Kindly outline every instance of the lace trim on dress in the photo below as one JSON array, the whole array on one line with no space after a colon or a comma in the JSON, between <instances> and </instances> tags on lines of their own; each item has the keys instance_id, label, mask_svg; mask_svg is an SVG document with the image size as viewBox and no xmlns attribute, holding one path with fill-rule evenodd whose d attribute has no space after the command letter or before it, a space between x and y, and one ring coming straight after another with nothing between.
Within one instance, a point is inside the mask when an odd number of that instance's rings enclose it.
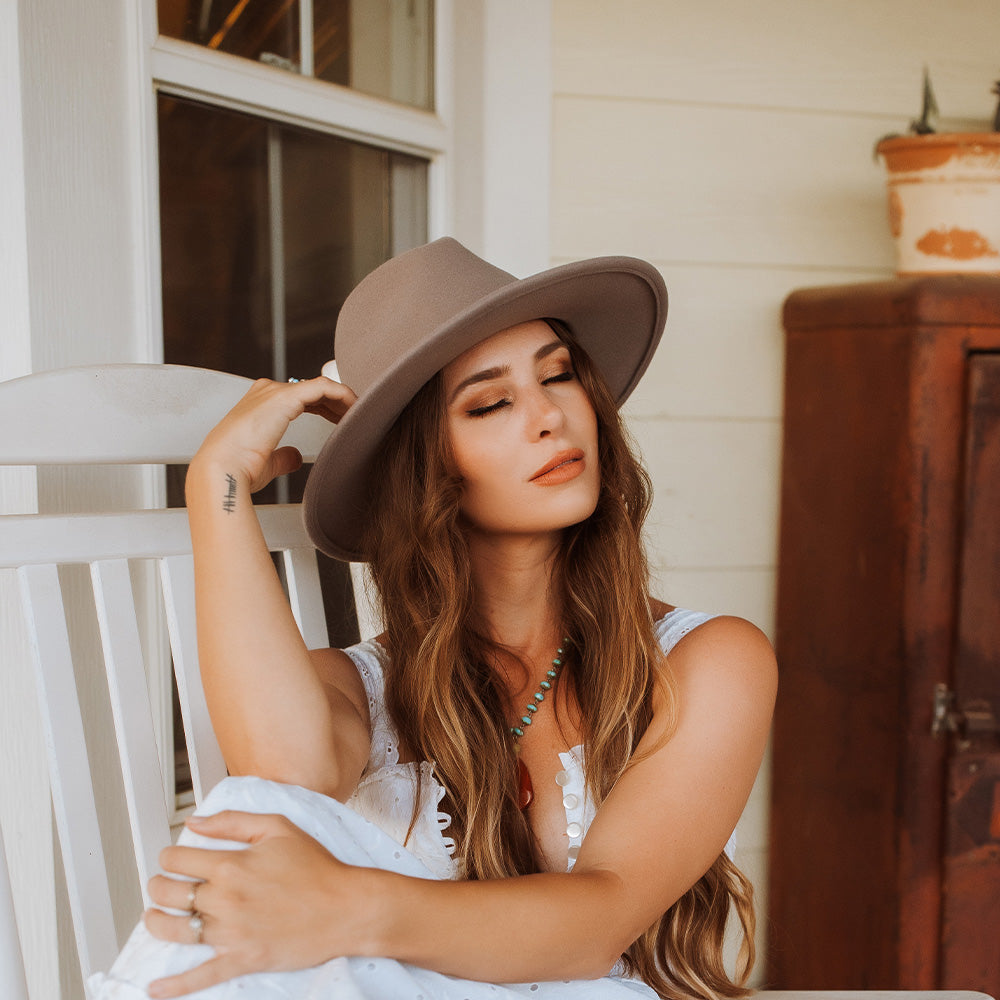
<instances>
[{"instance_id":1,"label":"lace trim on dress","mask_svg":"<svg viewBox=\"0 0 1000 1000\"><path fill-rule=\"evenodd\" d=\"M432 762L399 764L398 735L385 705L384 674L388 653L376 640L367 640L345 650L357 667L367 695L371 724L371 747L369 759L356 796L360 811L367 815L374 810L389 820L391 816L405 814L406 824L401 831L391 831L399 842L404 843L412 814L413 796L405 804L397 793L391 793L392 801L375 801L361 789L366 785L382 786L385 782L397 789L399 780L411 780L419 785L421 795L417 822L410 834L408 847L419 834L423 817L432 815L438 838L449 856L453 857L457 846L454 839L443 834L453 820L449 813L437 808L445 794L445 789L435 776ZM454 861L446 878L456 878ZM412 796L416 795L418 785L414 784Z\"/></svg>"},{"instance_id":2,"label":"lace trim on dress","mask_svg":"<svg viewBox=\"0 0 1000 1000\"><path fill-rule=\"evenodd\" d=\"M367 640L345 650L356 665L367 695L371 723L371 751L366 773L388 764L397 764L400 759L395 730L385 706L384 683L384 667L387 654L383 647L374 640Z\"/></svg>"}]
</instances>

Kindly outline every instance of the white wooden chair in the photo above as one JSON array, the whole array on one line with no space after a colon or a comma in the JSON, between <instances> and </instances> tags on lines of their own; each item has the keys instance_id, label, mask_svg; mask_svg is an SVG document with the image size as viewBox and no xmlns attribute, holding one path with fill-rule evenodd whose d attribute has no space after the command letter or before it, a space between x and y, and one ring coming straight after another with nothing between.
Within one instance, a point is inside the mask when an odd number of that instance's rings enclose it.
<instances>
[{"instance_id":1,"label":"white wooden chair","mask_svg":"<svg viewBox=\"0 0 1000 1000\"><path fill-rule=\"evenodd\" d=\"M200 682L195 641L192 559L185 510L154 509L119 513L0 515L0 569L16 570L30 642L46 744L52 797L82 975L109 967L119 948L73 660L74 651L58 567L89 565L132 839L134 868L144 894L160 849L170 841L168 797L156 743L140 630L143 607L137 607L130 575L130 559L156 562L197 802L226 772L210 724ZM0 383L0 465L185 464L208 431L249 386L248 380L220 373L174 366L115 365L54 371ZM310 648L326 644L327 635L315 559L295 504L257 508L270 548L282 556L292 610ZM3 845L0 833L0 1000L28 1000ZM776 992L759 994L766 1000L973 1000L986 994L955 992ZM284 442L296 445L309 461L329 431L326 422L306 415L292 427ZM380 631L365 594L360 567L352 567L361 635L370 636Z\"/></svg>"},{"instance_id":2,"label":"white wooden chair","mask_svg":"<svg viewBox=\"0 0 1000 1000\"><path fill-rule=\"evenodd\" d=\"M156 872L158 852L170 842L170 813L151 711L140 624L145 608L136 606L131 578L138 560L153 560L158 572L196 802L226 773L202 695L195 640L193 568L185 510L153 509L112 513L0 516L0 569L15 569L28 631L45 736L53 805L82 975L109 967L119 948L74 667L74 651L58 568L76 563L89 566L138 879L145 900L145 882ZM0 384L0 465L186 464L208 431L250 386L249 379L181 366L113 365L45 372ZM327 630L314 550L305 534L298 505L259 506L258 513L270 548L281 555L292 610L310 649L327 645ZM7 872L0 839L0 997L26 998ZM283 443L296 445L307 461L314 458L331 426L321 418L306 414L291 427ZM358 603L360 631L369 637L378 631L363 593ZM361 567L353 567L356 592L361 593Z\"/></svg>"}]
</instances>

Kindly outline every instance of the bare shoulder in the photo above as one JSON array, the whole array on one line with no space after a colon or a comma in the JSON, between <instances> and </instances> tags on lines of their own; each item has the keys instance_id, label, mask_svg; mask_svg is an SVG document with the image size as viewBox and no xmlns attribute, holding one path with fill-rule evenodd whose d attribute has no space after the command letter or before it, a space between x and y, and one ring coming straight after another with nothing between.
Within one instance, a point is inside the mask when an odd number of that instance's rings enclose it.
<instances>
[{"instance_id":1,"label":"bare shoulder","mask_svg":"<svg viewBox=\"0 0 1000 1000\"><path fill-rule=\"evenodd\" d=\"M324 648L309 651L313 664L320 679L329 692L338 694L353 706L367 727L370 726L368 699L361 677L353 660L344 650L335 648Z\"/></svg>"},{"instance_id":2,"label":"bare shoulder","mask_svg":"<svg viewBox=\"0 0 1000 1000\"><path fill-rule=\"evenodd\" d=\"M694 629L678 642L667 658L671 672L680 688L692 691L728 691L737 698L748 697L764 705L773 705L777 684L777 667L773 649L766 635L755 625L744 619L731 616L718 616L710 619Z\"/></svg>"}]
</instances>

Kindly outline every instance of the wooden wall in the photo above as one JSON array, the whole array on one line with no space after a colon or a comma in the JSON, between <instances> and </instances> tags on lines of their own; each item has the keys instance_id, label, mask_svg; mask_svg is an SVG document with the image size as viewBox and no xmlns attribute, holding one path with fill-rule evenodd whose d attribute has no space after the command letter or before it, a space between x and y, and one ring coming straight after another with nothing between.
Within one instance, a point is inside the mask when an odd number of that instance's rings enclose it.
<instances>
[{"instance_id":1,"label":"wooden wall","mask_svg":"<svg viewBox=\"0 0 1000 1000\"><path fill-rule=\"evenodd\" d=\"M649 536L661 598L684 606L740 614L769 632L773 628L783 367L780 307L787 293L797 287L881 279L893 271L881 168L871 158L874 142L919 115L922 65L929 65L946 128L982 129L996 104L989 90L1000 72L995 41L1000 33L1000 6L993 0L914 5L911 0L764 0L752 6L709 0L553 0L553 102L551 239L553 264L604 253L626 253L650 259L661 268L672 296L665 343L627 409L658 489ZM766 927L767 777L765 768L740 827L737 860L756 882L761 902L760 944Z\"/></svg>"}]
</instances>

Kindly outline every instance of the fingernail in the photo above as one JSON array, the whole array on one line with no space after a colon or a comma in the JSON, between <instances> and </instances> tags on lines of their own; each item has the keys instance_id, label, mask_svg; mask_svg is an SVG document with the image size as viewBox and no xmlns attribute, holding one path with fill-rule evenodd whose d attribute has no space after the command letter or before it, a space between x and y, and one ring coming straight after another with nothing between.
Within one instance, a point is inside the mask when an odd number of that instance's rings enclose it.
<instances>
[{"instance_id":1,"label":"fingernail","mask_svg":"<svg viewBox=\"0 0 1000 1000\"><path fill-rule=\"evenodd\" d=\"M204 817L193 815L186 818L185 824L190 827L199 825L204 823Z\"/></svg>"}]
</instances>

